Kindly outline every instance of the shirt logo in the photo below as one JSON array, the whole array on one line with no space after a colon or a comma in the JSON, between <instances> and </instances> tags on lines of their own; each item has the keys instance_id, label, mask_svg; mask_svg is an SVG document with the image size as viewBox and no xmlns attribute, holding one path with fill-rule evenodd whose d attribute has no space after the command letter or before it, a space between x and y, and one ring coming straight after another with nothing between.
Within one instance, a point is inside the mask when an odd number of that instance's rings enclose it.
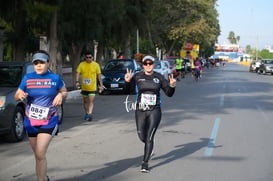
<instances>
[{"instance_id":1,"label":"shirt logo","mask_svg":"<svg viewBox=\"0 0 273 181\"><path fill-rule=\"evenodd\" d=\"M27 80L27 88L51 88L52 86L56 86L57 84L58 83L54 82L50 79L31 79Z\"/></svg>"},{"instance_id":2,"label":"shirt logo","mask_svg":"<svg viewBox=\"0 0 273 181\"><path fill-rule=\"evenodd\" d=\"M158 78L154 78L153 81L155 83L159 83L159 79Z\"/></svg>"}]
</instances>

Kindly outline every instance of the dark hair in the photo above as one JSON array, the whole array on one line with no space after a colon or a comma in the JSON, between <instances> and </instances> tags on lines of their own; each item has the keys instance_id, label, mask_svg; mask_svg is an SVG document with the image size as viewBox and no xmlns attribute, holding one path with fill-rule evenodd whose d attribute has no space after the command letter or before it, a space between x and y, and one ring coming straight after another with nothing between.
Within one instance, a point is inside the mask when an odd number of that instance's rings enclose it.
<instances>
[{"instance_id":1,"label":"dark hair","mask_svg":"<svg viewBox=\"0 0 273 181\"><path fill-rule=\"evenodd\" d=\"M90 53L93 57L93 54L89 51L85 52L85 55L90 55Z\"/></svg>"}]
</instances>

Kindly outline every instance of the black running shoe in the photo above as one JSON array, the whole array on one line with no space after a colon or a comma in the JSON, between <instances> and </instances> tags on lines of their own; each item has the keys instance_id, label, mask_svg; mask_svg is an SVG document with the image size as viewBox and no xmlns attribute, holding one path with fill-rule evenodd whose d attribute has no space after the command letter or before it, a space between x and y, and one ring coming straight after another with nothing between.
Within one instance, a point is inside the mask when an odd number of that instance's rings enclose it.
<instances>
[{"instance_id":1,"label":"black running shoe","mask_svg":"<svg viewBox=\"0 0 273 181\"><path fill-rule=\"evenodd\" d=\"M88 114L88 118L87 121L91 122L93 119L93 115L92 114Z\"/></svg>"},{"instance_id":2,"label":"black running shoe","mask_svg":"<svg viewBox=\"0 0 273 181\"><path fill-rule=\"evenodd\" d=\"M140 171L144 173L149 173L150 172L148 167L148 163L147 162L143 162L141 166L141 170Z\"/></svg>"},{"instance_id":3,"label":"black running shoe","mask_svg":"<svg viewBox=\"0 0 273 181\"><path fill-rule=\"evenodd\" d=\"M46 181L50 181L50 179L47 175L46 180Z\"/></svg>"}]
</instances>

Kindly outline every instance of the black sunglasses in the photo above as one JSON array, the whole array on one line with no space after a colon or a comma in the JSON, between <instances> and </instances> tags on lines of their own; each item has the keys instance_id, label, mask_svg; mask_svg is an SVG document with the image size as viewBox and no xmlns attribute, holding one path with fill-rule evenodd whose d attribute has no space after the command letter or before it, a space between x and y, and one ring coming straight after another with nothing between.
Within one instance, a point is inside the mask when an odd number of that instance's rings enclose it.
<instances>
[{"instance_id":1,"label":"black sunglasses","mask_svg":"<svg viewBox=\"0 0 273 181\"><path fill-rule=\"evenodd\" d=\"M92 56L86 56L86 58L92 58Z\"/></svg>"},{"instance_id":2,"label":"black sunglasses","mask_svg":"<svg viewBox=\"0 0 273 181\"><path fill-rule=\"evenodd\" d=\"M145 62L142 64L146 66L147 65L153 65L155 63L151 62Z\"/></svg>"}]
</instances>

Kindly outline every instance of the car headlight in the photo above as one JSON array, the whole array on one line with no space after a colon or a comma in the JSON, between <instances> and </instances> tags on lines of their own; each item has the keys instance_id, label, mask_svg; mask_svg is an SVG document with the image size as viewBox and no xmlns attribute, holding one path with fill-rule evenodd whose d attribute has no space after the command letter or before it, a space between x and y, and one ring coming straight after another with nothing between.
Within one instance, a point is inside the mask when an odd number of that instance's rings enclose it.
<instances>
[{"instance_id":1,"label":"car headlight","mask_svg":"<svg viewBox=\"0 0 273 181\"><path fill-rule=\"evenodd\" d=\"M0 108L4 107L6 102L6 96L0 96Z\"/></svg>"}]
</instances>

